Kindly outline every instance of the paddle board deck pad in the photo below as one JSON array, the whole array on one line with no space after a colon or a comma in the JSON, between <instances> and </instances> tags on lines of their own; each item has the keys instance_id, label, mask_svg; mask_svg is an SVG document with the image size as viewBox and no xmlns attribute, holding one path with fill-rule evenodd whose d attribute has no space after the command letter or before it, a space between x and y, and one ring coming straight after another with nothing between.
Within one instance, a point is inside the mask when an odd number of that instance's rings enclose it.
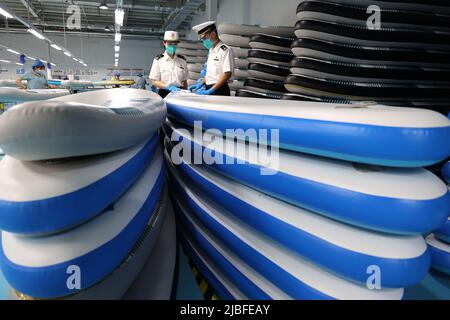
<instances>
[{"instance_id":1,"label":"paddle board deck pad","mask_svg":"<svg viewBox=\"0 0 450 320\"><path fill-rule=\"evenodd\" d=\"M330 60L349 63L386 65L390 66L395 65L411 65L419 68L428 67L433 67L437 68L442 67L448 68L448 62L450 59L450 52L439 50L431 50L427 47L407 48L400 48L396 46L389 47L360 45L355 42L353 45L332 41L317 39L302 38L294 41L292 45L292 51L296 57L307 57L325 60Z\"/></svg>"},{"instance_id":2,"label":"paddle board deck pad","mask_svg":"<svg viewBox=\"0 0 450 320\"><path fill-rule=\"evenodd\" d=\"M151 253L142 270L132 285L121 299L123 300L170 300L172 296L172 292L174 281L178 253L177 246L175 219L170 199L170 197L167 202L165 217L157 240Z\"/></svg>"},{"instance_id":3,"label":"paddle board deck pad","mask_svg":"<svg viewBox=\"0 0 450 320\"><path fill-rule=\"evenodd\" d=\"M383 271L382 287L399 288L410 286L419 283L429 271L430 259L426 244L422 236L400 237L368 231L350 226L328 219L278 200L211 171L202 166L189 164L180 158L176 160L179 164L177 171L181 173L188 185L196 187L210 199L242 221L255 229L299 254L312 262L345 278L353 280L363 284L367 282L367 268L372 265L378 265ZM166 161L172 171L176 170L169 157L166 152Z\"/></svg>"},{"instance_id":4,"label":"paddle board deck pad","mask_svg":"<svg viewBox=\"0 0 450 320\"><path fill-rule=\"evenodd\" d=\"M214 293L222 300L249 300L228 277L221 271L219 267L213 263L209 257L201 249L198 245L194 244L194 241L189 239L185 232L184 232L178 228L178 238L186 253L193 262L195 266L213 289ZM178 209L177 207L177 215L180 216Z\"/></svg>"},{"instance_id":5,"label":"paddle board deck pad","mask_svg":"<svg viewBox=\"0 0 450 320\"><path fill-rule=\"evenodd\" d=\"M149 220L145 229L128 255L111 273L98 283L91 287L72 295L59 298L66 300L118 300L122 298L138 276L146 263L148 257L152 254L160 233L161 225L164 223L168 198L167 191L163 191L165 195L161 196L160 206L155 208L155 212L150 220ZM12 290L12 299L17 300L34 300L35 298L26 295L15 290Z\"/></svg>"},{"instance_id":6,"label":"paddle board deck pad","mask_svg":"<svg viewBox=\"0 0 450 320\"><path fill-rule=\"evenodd\" d=\"M248 57L248 53L250 49L236 47L232 47L230 46L231 51L232 49L233 55L234 57L239 58L246 58Z\"/></svg>"},{"instance_id":7,"label":"paddle board deck pad","mask_svg":"<svg viewBox=\"0 0 450 320\"><path fill-rule=\"evenodd\" d=\"M430 251L431 259L431 265L434 269L447 274L450 275L450 245L435 238L434 234L430 234L426 239Z\"/></svg>"},{"instance_id":8,"label":"paddle board deck pad","mask_svg":"<svg viewBox=\"0 0 450 320\"><path fill-rule=\"evenodd\" d=\"M234 81L229 82L229 85L230 89L235 91L240 89L244 88L244 81L236 80L232 80Z\"/></svg>"},{"instance_id":9,"label":"paddle board deck pad","mask_svg":"<svg viewBox=\"0 0 450 320\"><path fill-rule=\"evenodd\" d=\"M251 49L248 54L247 60L251 63L265 63L289 67L291 61L294 57L294 55L290 53L281 52L277 51L263 50L255 49Z\"/></svg>"},{"instance_id":10,"label":"paddle board deck pad","mask_svg":"<svg viewBox=\"0 0 450 320\"><path fill-rule=\"evenodd\" d=\"M331 1L325 1L307 0L300 3L297 8L297 18L300 20L313 19L348 24L358 24L365 28L367 27L368 7L354 2L352 5ZM393 9L388 9L380 6L379 13L383 18L383 26L388 27L398 27L415 25L424 28L431 28L435 27L450 28L450 15L436 13L417 10Z\"/></svg>"},{"instance_id":11,"label":"paddle board deck pad","mask_svg":"<svg viewBox=\"0 0 450 320\"><path fill-rule=\"evenodd\" d=\"M281 99L282 94L273 94L269 92L265 93L254 91L249 90L245 89L239 89L236 94L237 97L257 98L268 99Z\"/></svg>"},{"instance_id":12,"label":"paddle board deck pad","mask_svg":"<svg viewBox=\"0 0 450 320\"><path fill-rule=\"evenodd\" d=\"M144 231L159 209L160 204L159 200L163 189L165 174L161 149L159 148L157 155L143 174L127 192L103 214L83 225L67 232L47 237L25 237L2 231L0 257L1 267L5 277L14 289L26 295L38 298L50 298L67 296L88 288L102 280L120 265L129 254ZM68 285L68 267L76 265L82 274L80 289L72 289Z\"/></svg>"},{"instance_id":13,"label":"paddle board deck pad","mask_svg":"<svg viewBox=\"0 0 450 320\"><path fill-rule=\"evenodd\" d=\"M244 69L244 70L248 68L248 64L249 64L248 60L245 58L234 58L234 66L235 68Z\"/></svg>"},{"instance_id":14,"label":"paddle board deck pad","mask_svg":"<svg viewBox=\"0 0 450 320\"><path fill-rule=\"evenodd\" d=\"M96 86L130 86L135 84L135 81L133 80L127 80L123 79L125 80L110 80L93 82L93 85Z\"/></svg>"},{"instance_id":15,"label":"paddle board deck pad","mask_svg":"<svg viewBox=\"0 0 450 320\"><path fill-rule=\"evenodd\" d=\"M200 50L204 49L204 46L199 42L189 41L183 40L179 42L177 47L179 48L195 50Z\"/></svg>"},{"instance_id":16,"label":"paddle board deck pad","mask_svg":"<svg viewBox=\"0 0 450 320\"><path fill-rule=\"evenodd\" d=\"M295 38L287 38L268 35L262 34L255 34L249 39L249 44L252 49L258 49L275 51L282 52L291 52L291 45L294 39Z\"/></svg>"},{"instance_id":17,"label":"paddle board deck pad","mask_svg":"<svg viewBox=\"0 0 450 320\"><path fill-rule=\"evenodd\" d=\"M450 68L426 68L410 66L391 66L387 65L383 66L377 65L350 63L305 57L296 57L291 61L290 72L296 74L317 77L327 77L334 80L353 81L375 81L380 82L397 80L402 83L411 82L427 81L436 83L449 81L450 77Z\"/></svg>"},{"instance_id":18,"label":"paddle board deck pad","mask_svg":"<svg viewBox=\"0 0 450 320\"><path fill-rule=\"evenodd\" d=\"M165 102L156 94L149 91L134 89L113 89L87 92L44 101L24 103L9 110L0 117L0 146L6 154L21 160L41 160L80 156L96 154L118 150L130 147L147 139L163 124L166 114Z\"/></svg>"},{"instance_id":19,"label":"paddle board deck pad","mask_svg":"<svg viewBox=\"0 0 450 320\"><path fill-rule=\"evenodd\" d=\"M280 148L350 161L379 165L406 167L421 167L440 162L450 155L450 120L442 115L429 110L402 108L394 108L380 105L362 104L355 106L309 102L299 103L295 101L280 101L274 102L259 99L252 101L248 98L228 97L171 96L166 100L169 116L192 127L195 121L202 120L203 129L216 128L224 132L229 128L254 129L254 123L259 124L257 129L279 129L279 138Z\"/></svg>"},{"instance_id":20,"label":"paddle board deck pad","mask_svg":"<svg viewBox=\"0 0 450 320\"><path fill-rule=\"evenodd\" d=\"M0 184L3 188L0 194L0 228L13 233L26 234L48 234L62 231L80 224L98 215L125 192L140 175L154 155L158 142L157 134L149 141L124 150L96 156L61 160L50 162L43 161L29 162L20 161L8 156L4 157L0 163L0 170L2 177Z\"/></svg>"},{"instance_id":21,"label":"paddle board deck pad","mask_svg":"<svg viewBox=\"0 0 450 320\"><path fill-rule=\"evenodd\" d=\"M377 231L400 234L415 234L429 232L438 228L447 220L450 207L450 194L445 184L436 176L424 169L410 169L368 166L280 150L276 159L258 159L258 153L267 148L241 142L242 136L238 136L236 141L218 136L212 136L206 131L204 139L193 137L191 129L182 126L179 130L165 124L165 129L172 141L186 141L181 145L197 148L192 150L203 150L204 162L212 169L244 184L279 199L345 223ZM272 101L259 99L261 106ZM217 144L209 144L205 141L213 141ZM297 190L304 190L300 194Z\"/></svg>"},{"instance_id":22,"label":"paddle board deck pad","mask_svg":"<svg viewBox=\"0 0 450 320\"><path fill-rule=\"evenodd\" d=\"M450 31L446 31L440 30L437 32L419 27L411 28L386 28L382 26L380 30L365 30L361 33L361 27L357 25L350 25L317 20L299 20L295 27L295 35L299 38L311 38L322 39L327 41L340 42L348 44L353 44L373 46L388 46L420 48L425 47L429 49L433 49L450 50Z\"/></svg>"},{"instance_id":23,"label":"paddle board deck pad","mask_svg":"<svg viewBox=\"0 0 450 320\"><path fill-rule=\"evenodd\" d=\"M18 87L16 81L14 80L0 80L0 87L14 87L14 88ZM23 85L24 84L28 83L26 81L22 81Z\"/></svg>"},{"instance_id":24,"label":"paddle board deck pad","mask_svg":"<svg viewBox=\"0 0 450 320\"><path fill-rule=\"evenodd\" d=\"M236 285L241 292L250 300L267 300L271 299L278 300L291 300L291 298L249 266L232 252L203 227L189 219L185 209L180 206L179 202L175 201L176 204L179 218L183 225L180 229L180 234L181 238L185 238L184 242L189 241L191 246L195 246L200 249L203 255L208 257L225 275L232 283ZM186 238L195 239L190 241Z\"/></svg>"},{"instance_id":25,"label":"paddle board deck pad","mask_svg":"<svg viewBox=\"0 0 450 320\"><path fill-rule=\"evenodd\" d=\"M294 28L290 26L279 26L281 27L273 26L265 26L238 24L227 23L223 23L218 26L218 30L219 34L229 34L245 36L249 37L253 35L258 33L271 35L283 37L294 37Z\"/></svg>"},{"instance_id":26,"label":"paddle board deck pad","mask_svg":"<svg viewBox=\"0 0 450 320\"><path fill-rule=\"evenodd\" d=\"M246 89L264 93L271 93L275 94L286 93L288 92L284 86L283 82L277 81L264 80L260 79L254 79L252 78L245 81L244 86Z\"/></svg>"},{"instance_id":27,"label":"paddle board deck pad","mask_svg":"<svg viewBox=\"0 0 450 320\"><path fill-rule=\"evenodd\" d=\"M319 96L323 95L327 96L331 95L344 98L362 100L360 99L381 101L386 100L410 100L419 99L450 98L450 82L428 84L425 82L415 82L411 83L385 80L382 82L358 82L356 79L352 81L334 80L330 77L324 78L315 77L297 74L292 74L286 77L285 86L288 91L294 93L304 93Z\"/></svg>"},{"instance_id":28,"label":"paddle board deck pad","mask_svg":"<svg viewBox=\"0 0 450 320\"><path fill-rule=\"evenodd\" d=\"M178 48L176 52L178 55L182 55L186 57L187 59L188 55L190 57L202 57L206 58L208 56L208 52L206 49L202 50L196 49L198 50L188 49Z\"/></svg>"},{"instance_id":29,"label":"paddle board deck pad","mask_svg":"<svg viewBox=\"0 0 450 320\"><path fill-rule=\"evenodd\" d=\"M444 164L444 165L441 172L443 178L450 184L450 161L449 161Z\"/></svg>"},{"instance_id":30,"label":"paddle board deck pad","mask_svg":"<svg viewBox=\"0 0 450 320\"><path fill-rule=\"evenodd\" d=\"M11 87L0 87L0 102L7 103L17 103L33 101L38 101L50 99L65 96L70 94L69 90L59 89L27 89L27 90Z\"/></svg>"},{"instance_id":31,"label":"paddle board deck pad","mask_svg":"<svg viewBox=\"0 0 450 320\"><path fill-rule=\"evenodd\" d=\"M203 65L201 64L188 64L188 70L192 72L196 72L200 73L202 71L203 67Z\"/></svg>"},{"instance_id":32,"label":"paddle board deck pad","mask_svg":"<svg viewBox=\"0 0 450 320\"><path fill-rule=\"evenodd\" d=\"M249 43L250 39L249 37L242 36L230 34L222 34L221 33L220 38L226 45L236 47L246 48L250 48L250 47Z\"/></svg>"},{"instance_id":33,"label":"paddle board deck pad","mask_svg":"<svg viewBox=\"0 0 450 320\"><path fill-rule=\"evenodd\" d=\"M250 77L258 79L274 81L284 81L286 77L290 74L290 70L288 68L275 65L258 63L251 63L248 67L249 70L248 73Z\"/></svg>"},{"instance_id":34,"label":"paddle board deck pad","mask_svg":"<svg viewBox=\"0 0 450 320\"><path fill-rule=\"evenodd\" d=\"M177 191L182 204L189 212L183 217L192 221L194 225L201 225L223 243L223 245L236 255L262 276L270 280L275 286L294 299L360 299L364 300L375 299L401 299L403 295L403 289L390 289L370 290L353 282L348 281L328 272L288 249L261 233L236 219L232 219L227 211L215 204L199 192L193 188L188 188L185 182L175 176L173 184Z\"/></svg>"},{"instance_id":35,"label":"paddle board deck pad","mask_svg":"<svg viewBox=\"0 0 450 320\"><path fill-rule=\"evenodd\" d=\"M440 240L449 244L450 244L450 215L449 217L445 223L438 229L434 232L435 236Z\"/></svg>"},{"instance_id":36,"label":"paddle board deck pad","mask_svg":"<svg viewBox=\"0 0 450 320\"><path fill-rule=\"evenodd\" d=\"M48 80L49 84L61 87L68 88L84 88L93 86L93 82L92 81L80 80L59 80L52 79Z\"/></svg>"}]
</instances>

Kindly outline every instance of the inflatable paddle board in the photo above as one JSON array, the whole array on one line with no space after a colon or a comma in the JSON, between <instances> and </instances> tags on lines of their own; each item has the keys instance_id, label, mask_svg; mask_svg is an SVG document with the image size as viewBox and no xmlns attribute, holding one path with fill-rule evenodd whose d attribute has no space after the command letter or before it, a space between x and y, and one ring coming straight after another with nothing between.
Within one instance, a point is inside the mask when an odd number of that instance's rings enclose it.
<instances>
[{"instance_id":1,"label":"inflatable paddle board","mask_svg":"<svg viewBox=\"0 0 450 320\"><path fill-rule=\"evenodd\" d=\"M152 254L160 233L161 226L164 222L166 213L168 198L166 190L160 200L160 207L155 209L152 219L150 219L144 231L137 241L130 253L112 272L112 273L95 285L70 296L62 297L62 299L69 300L117 300L122 299L125 293L133 283L134 280L139 276L141 271L146 263L148 257ZM15 290L12 290L12 299L17 300L33 300L34 298L26 295Z\"/></svg>"},{"instance_id":2,"label":"inflatable paddle board","mask_svg":"<svg viewBox=\"0 0 450 320\"><path fill-rule=\"evenodd\" d=\"M375 299L401 299L403 295L403 289L392 289L370 290L365 287L343 279L318 267L314 264L274 241L238 220L230 218L230 214L212 202L196 190L187 186L185 182L175 175L173 181L178 194L176 199L180 199L181 206L187 209L183 214L183 219L188 220L198 229L201 225L222 242L224 246L234 253L262 276L268 279L286 294L295 299L360 299L364 300Z\"/></svg>"},{"instance_id":3,"label":"inflatable paddle board","mask_svg":"<svg viewBox=\"0 0 450 320\"><path fill-rule=\"evenodd\" d=\"M253 49L249 51L247 60L251 63L263 63L281 66L285 67L289 67L291 61L294 57L294 55L290 53L274 51L266 50Z\"/></svg>"},{"instance_id":4,"label":"inflatable paddle board","mask_svg":"<svg viewBox=\"0 0 450 320\"><path fill-rule=\"evenodd\" d=\"M207 61L207 57L201 57L195 56L197 57L191 56L186 56L186 59L187 63L202 63L202 64L206 62Z\"/></svg>"},{"instance_id":5,"label":"inflatable paddle board","mask_svg":"<svg viewBox=\"0 0 450 320\"><path fill-rule=\"evenodd\" d=\"M17 88L9 87L0 87L0 102L9 103L15 103L33 101L37 101L60 97L65 96L70 94L69 90L59 89L28 89L26 90Z\"/></svg>"},{"instance_id":6,"label":"inflatable paddle board","mask_svg":"<svg viewBox=\"0 0 450 320\"><path fill-rule=\"evenodd\" d=\"M244 80L248 79L249 75L249 74L248 70L234 69L233 75L233 79L236 80Z\"/></svg>"},{"instance_id":7,"label":"inflatable paddle board","mask_svg":"<svg viewBox=\"0 0 450 320\"><path fill-rule=\"evenodd\" d=\"M251 79L246 80L244 84L245 89L246 89L263 93L278 94L286 93L288 92L284 86L283 82L279 81L272 81L268 80L258 79L251 78Z\"/></svg>"},{"instance_id":8,"label":"inflatable paddle board","mask_svg":"<svg viewBox=\"0 0 450 320\"><path fill-rule=\"evenodd\" d=\"M397 100L432 99L437 97L442 98L450 98L450 82L438 82L430 83L418 81L414 82L409 82L385 80L379 82L367 81L358 81L358 79L351 79L350 81L340 80L336 80L326 74L324 78L299 74L290 74L285 81L285 86L288 91L294 93L303 93L316 96L336 96L343 99L372 101Z\"/></svg>"},{"instance_id":9,"label":"inflatable paddle board","mask_svg":"<svg viewBox=\"0 0 450 320\"><path fill-rule=\"evenodd\" d=\"M450 78L450 68L426 68L410 66L402 66L388 65L382 66L374 64L363 64L351 63L305 57L297 57L292 60L290 68L290 73L295 74L334 80L353 81L369 82L371 81L376 82L397 81L403 83L411 83L426 82L430 84L448 81Z\"/></svg>"},{"instance_id":10,"label":"inflatable paddle board","mask_svg":"<svg viewBox=\"0 0 450 320\"><path fill-rule=\"evenodd\" d=\"M377 167L354 164L349 162L328 159L280 150L277 154L269 155L266 147L258 147L253 143L247 144L241 141L244 137L234 134L235 142L232 137L225 138L205 132L203 139L193 135L193 130L185 127L175 128L166 124L164 129L173 142L183 141L176 150L189 147L193 150L203 150L203 163L208 164L210 168L230 178L274 197L333 219L349 224L377 231L399 234L416 234L429 232L438 228L447 220L450 207L450 192L440 179L425 169L399 169L388 167ZM262 105L270 100L259 99ZM212 140L216 143L207 143ZM246 100L252 98L240 98ZM264 152L264 157L260 156Z\"/></svg>"},{"instance_id":11,"label":"inflatable paddle board","mask_svg":"<svg viewBox=\"0 0 450 320\"><path fill-rule=\"evenodd\" d=\"M50 159L97 154L127 148L148 139L162 124L166 115L166 108L164 100L154 93L148 91L135 89L113 89L87 92L49 100L44 102L31 102L18 105L4 113L0 118L0 146L6 154L21 160L37 160Z\"/></svg>"},{"instance_id":12,"label":"inflatable paddle board","mask_svg":"<svg viewBox=\"0 0 450 320\"><path fill-rule=\"evenodd\" d=\"M355 106L347 105L306 102L300 104L296 101L277 101L275 105L269 100L252 100L236 97L225 99L221 97L171 96L166 99L169 116L192 127L194 121L202 120L203 129L216 128L224 131L230 128L254 129L254 123L258 124L257 129L279 129L280 148L350 161L379 165L406 167L421 167L440 162L450 155L450 120L442 115L429 110L390 107L368 103Z\"/></svg>"},{"instance_id":13,"label":"inflatable paddle board","mask_svg":"<svg viewBox=\"0 0 450 320\"><path fill-rule=\"evenodd\" d=\"M204 49L204 47L201 43L197 41L198 42L182 40L178 45L178 48L188 49L195 50L200 50Z\"/></svg>"},{"instance_id":14,"label":"inflatable paddle board","mask_svg":"<svg viewBox=\"0 0 450 320\"><path fill-rule=\"evenodd\" d=\"M66 296L88 288L97 283L117 268L124 259L128 256L148 224L152 225L160 205L159 201L163 188L165 175L161 149L159 149L151 164L139 179L118 201L108 208L106 212L87 223L77 228L67 232L47 237L25 237L2 231L0 257L1 266L6 278L13 288L26 295L37 298L49 298ZM77 266L82 274L82 280L80 284L80 290L73 290L67 285L68 277L69 266Z\"/></svg>"},{"instance_id":15,"label":"inflatable paddle board","mask_svg":"<svg viewBox=\"0 0 450 320\"><path fill-rule=\"evenodd\" d=\"M436 238L437 238L442 241L447 243L450 244L450 215L449 217L445 223L438 229L434 232Z\"/></svg>"},{"instance_id":16,"label":"inflatable paddle board","mask_svg":"<svg viewBox=\"0 0 450 320\"><path fill-rule=\"evenodd\" d=\"M223 300L248 300L248 298L238 289L236 285L229 280L226 276L208 257L198 246L194 245L192 240L189 240L187 236L181 231L178 232L181 244L192 261L201 274L207 281L217 295Z\"/></svg>"},{"instance_id":17,"label":"inflatable paddle board","mask_svg":"<svg viewBox=\"0 0 450 320\"><path fill-rule=\"evenodd\" d=\"M128 189L140 175L154 155L158 142L158 138L156 134L152 139L134 147L112 153L95 156L47 162L43 161L23 162L7 156L0 161L0 170L2 177L0 184L2 188L0 195L0 228L13 233L28 234L48 234L62 231L80 224L98 215Z\"/></svg>"},{"instance_id":18,"label":"inflatable paddle board","mask_svg":"<svg viewBox=\"0 0 450 320\"><path fill-rule=\"evenodd\" d=\"M191 222L186 216L185 209L182 209L175 199L176 206L179 213L180 221L183 221L183 226L180 231L181 238L185 238L182 242L188 242L191 247L195 241L197 248L201 249L203 255L209 257L218 268L221 269L230 281L237 286L240 291L250 300L293 300L290 297L249 266L241 259L228 249L210 233L202 227ZM187 240L188 237L196 240Z\"/></svg>"},{"instance_id":19,"label":"inflatable paddle board","mask_svg":"<svg viewBox=\"0 0 450 320\"><path fill-rule=\"evenodd\" d=\"M221 23L218 27L219 34L228 34L245 36L249 37L255 34L259 33L277 36L284 37L294 37L294 28L289 26L289 27L264 26L252 25L246 25L227 23Z\"/></svg>"},{"instance_id":20,"label":"inflatable paddle board","mask_svg":"<svg viewBox=\"0 0 450 320\"><path fill-rule=\"evenodd\" d=\"M255 98L270 99L281 99L282 95L280 94L271 93L269 92L265 93L254 91L249 90L245 89L240 89L236 92L236 96L239 97Z\"/></svg>"},{"instance_id":21,"label":"inflatable paddle board","mask_svg":"<svg viewBox=\"0 0 450 320\"><path fill-rule=\"evenodd\" d=\"M394 65L399 66L410 65L419 68L430 67L441 68L439 67L448 68L448 62L450 59L450 52L441 50L431 50L427 47L403 48L396 46L389 47L385 46L375 46L361 45L357 43L349 44L321 39L316 39L302 38L294 41L292 45L292 51L295 56L304 58L308 57L316 59L331 60L341 62L362 64L379 65L383 67L386 65L390 66Z\"/></svg>"},{"instance_id":22,"label":"inflatable paddle board","mask_svg":"<svg viewBox=\"0 0 450 320\"><path fill-rule=\"evenodd\" d=\"M220 38L226 45L236 47L246 48L250 48L249 44L250 38L251 37L246 37L237 35L229 34L222 34L221 33Z\"/></svg>"},{"instance_id":23,"label":"inflatable paddle board","mask_svg":"<svg viewBox=\"0 0 450 320\"><path fill-rule=\"evenodd\" d=\"M80 80L55 80L51 79L47 81L49 84L65 88L84 88L93 86L93 82L92 81Z\"/></svg>"},{"instance_id":24,"label":"inflatable paddle board","mask_svg":"<svg viewBox=\"0 0 450 320\"><path fill-rule=\"evenodd\" d=\"M188 70L192 72L195 72L200 73L202 71L203 67L203 65L201 64L188 64Z\"/></svg>"},{"instance_id":25,"label":"inflatable paddle board","mask_svg":"<svg viewBox=\"0 0 450 320\"><path fill-rule=\"evenodd\" d=\"M443 178L450 184L450 161L449 161L444 164L444 165L441 172Z\"/></svg>"},{"instance_id":26,"label":"inflatable paddle board","mask_svg":"<svg viewBox=\"0 0 450 320\"><path fill-rule=\"evenodd\" d=\"M329 103L342 104L358 104L357 102L338 98L334 98L318 97L302 94L299 94L287 93L282 95L281 99L284 100L302 101L321 102ZM360 104L364 105L367 103L361 102L359 102Z\"/></svg>"},{"instance_id":27,"label":"inflatable paddle board","mask_svg":"<svg viewBox=\"0 0 450 320\"><path fill-rule=\"evenodd\" d=\"M390 28L382 26L380 30L365 30L365 32L361 32L361 26L346 24L310 19L312 20L302 20L298 21L295 27L295 34L297 38L307 38L322 39L328 41L339 42L347 44L356 44L360 45L393 47L416 48L414 47L433 49L450 50L450 30L444 31L439 29L437 32L420 27L408 28Z\"/></svg>"},{"instance_id":28,"label":"inflatable paddle board","mask_svg":"<svg viewBox=\"0 0 450 320\"><path fill-rule=\"evenodd\" d=\"M234 58L234 67L240 69L247 69L248 67L249 62L248 61L246 58Z\"/></svg>"},{"instance_id":29,"label":"inflatable paddle board","mask_svg":"<svg viewBox=\"0 0 450 320\"><path fill-rule=\"evenodd\" d=\"M0 87L12 87L16 88L17 86L16 81L14 80L0 80ZM26 84L26 81L22 81L22 83Z\"/></svg>"},{"instance_id":30,"label":"inflatable paddle board","mask_svg":"<svg viewBox=\"0 0 450 320\"><path fill-rule=\"evenodd\" d=\"M202 73L197 72L189 71L189 78L192 79L199 79L204 77L200 74Z\"/></svg>"},{"instance_id":31,"label":"inflatable paddle board","mask_svg":"<svg viewBox=\"0 0 450 320\"><path fill-rule=\"evenodd\" d=\"M259 192L209 170L202 166L190 164L172 153L172 159L181 164L175 168L166 152L166 159L172 171L176 170L183 175L188 185L194 186L210 199L242 221L262 233L320 266L345 278L365 284L367 280L367 270L370 265L377 265L383 270L382 287L400 288L414 285L420 282L428 272L430 264L430 259L426 244L422 236L401 237L373 232L343 224L288 204Z\"/></svg>"},{"instance_id":32,"label":"inflatable paddle board","mask_svg":"<svg viewBox=\"0 0 450 320\"><path fill-rule=\"evenodd\" d=\"M431 257L431 264L433 268L450 276L450 244L440 241L433 235L435 234L430 234L426 239L430 251Z\"/></svg>"},{"instance_id":33,"label":"inflatable paddle board","mask_svg":"<svg viewBox=\"0 0 450 320\"><path fill-rule=\"evenodd\" d=\"M161 227L161 230L149 257L135 281L122 298L124 300L170 300L172 296L172 291L176 267L177 253L177 247L178 245L176 237L175 219L170 199L167 199L166 216Z\"/></svg>"},{"instance_id":34,"label":"inflatable paddle board","mask_svg":"<svg viewBox=\"0 0 450 320\"><path fill-rule=\"evenodd\" d=\"M361 5L357 2L353 2L352 5L343 3L339 3L339 1L307 0L301 1L297 8L297 19L302 20L313 19L340 23L345 24L357 24L364 28L367 28L368 6ZM450 28L450 24L448 19L450 15L440 14L437 12L428 12L419 10L391 9L387 9L381 6L379 13L383 18L382 26L389 27L405 27L418 26L429 29L438 27L445 28Z\"/></svg>"},{"instance_id":35,"label":"inflatable paddle board","mask_svg":"<svg viewBox=\"0 0 450 320\"><path fill-rule=\"evenodd\" d=\"M244 88L244 81L236 80L234 80L228 83L231 90L236 90L234 91Z\"/></svg>"},{"instance_id":36,"label":"inflatable paddle board","mask_svg":"<svg viewBox=\"0 0 450 320\"><path fill-rule=\"evenodd\" d=\"M208 51L205 49L202 50L198 49L194 50L192 49L188 49L178 48L176 52L177 54L185 56L187 59L188 55L190 57L207 57L208 55Z\"/></svg>"},{"instance_id":37,"label":"inflatable paddle board","mask_svg":"<svg viewBox=\"0 0 450 320\"><path fill-rule=\"evenodd\" d=\"M98 87L99 86L104 86L102 87L109 86L130 86L135 84L135 81L130 79L131 80L127 80L123 79L125 80L110 80L93 82L93 85Z\"/></svg>"},{"instance_id":38,"label":"inflatable paddle board","mask_svg":"<svg viewBox=\"0 0 450 320\"><path fill-rule=\"evenodd\" d=\"M272 81L284 81L286 77L291 73L288 68L275 65L258 63L251 63L248 67L249 71L248 72L249 76L253 78Z\"/></svg>"},{"instance_id":39,"label":"inflatable paddle board","mask_svg":"<svg viewBox=\"0 0 450 320\"><path fill-rule=\"evenodd\" d=\"M230 49L232 50L234 58L247 58L250 49L235 47L231 47L230 45Z\"/></svg>"},{"instance_id":40,"label":"inflatable paddle board","mask_svg":"<svg viewBox=\"0 0 450 320\"><path fill-rule=\"evenodd\" d=\"M291 53L291 45L294 38L286 38L268 35L262 34L255 34L250 39L249 44L252 49L271 50L271 51L286 52Z\"/></svg>"}]
</instances>

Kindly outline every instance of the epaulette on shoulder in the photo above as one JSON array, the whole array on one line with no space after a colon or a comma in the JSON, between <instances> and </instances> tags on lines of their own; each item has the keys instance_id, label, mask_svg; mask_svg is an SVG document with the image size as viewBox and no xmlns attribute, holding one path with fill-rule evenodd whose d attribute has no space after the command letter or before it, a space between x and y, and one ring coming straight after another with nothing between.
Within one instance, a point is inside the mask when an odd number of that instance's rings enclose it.
<instances>
[{"instance_id":1,"label":"epaulette on shoulder","mask_svg":"<svg viewBox=\"0 0 450 320\"><path fill-rule=\"evenodd\" d=\"M184 60L187 60L185 59L187 58L182 55L177 55L178 57Z\"/></svg>"},{"instance_id":2,"label":"epaulette on shoulder","mask_svg":"<svg viewBox=\"0 0 450 320\"><path fill-rule=\"evenodd\" d=\"M229 50L229 47L227 45L223 44L221 47L221 49L225 51Z\"/></svg>"},{"instance_id":3,"label":"epaulette on shoulder","mask_svg":"<svg viewBox=\"0 0 450 320\"><path fill-rule=\"evenodd\" d=\"M155 59L158 60L164 57L164 54L161 54L157 55Z\"/></svg>"}]
</instances>

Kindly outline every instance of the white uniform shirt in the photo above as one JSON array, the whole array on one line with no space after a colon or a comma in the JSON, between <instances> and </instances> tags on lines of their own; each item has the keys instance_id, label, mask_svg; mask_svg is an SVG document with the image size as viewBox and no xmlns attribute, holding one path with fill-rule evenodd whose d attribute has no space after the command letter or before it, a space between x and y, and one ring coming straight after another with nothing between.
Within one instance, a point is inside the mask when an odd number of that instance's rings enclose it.
<instances>
[{"instance_id":1,"label":"white uniform shirt","mask_svg":"<svg viewBox=\"0 0 450 320\"><path fill-rule=\"evenodd\" d=\"M168 86L174 86L181 87L183 82L188 80L188 72L187 63L183 56L175 55L173 60L166 51L164 54L156 57L153 62L149 77L152 81L153 80L159 81L164 83Z\"/></svg>"},{"instance_id":2,"label":"white uniform shirt","mask_svg":"<svg viewBox=\"0 0 450 320\"><path fill-rule=\"evenodd\" d=\"M209 50L209 53L207 63L206 84L208 85L212 85L216 84L221 76L226 72L234 72L234 60L232 50L226 45L223 42L219 41L219 43L213 48Z\"/></svg>"}]
</instances>

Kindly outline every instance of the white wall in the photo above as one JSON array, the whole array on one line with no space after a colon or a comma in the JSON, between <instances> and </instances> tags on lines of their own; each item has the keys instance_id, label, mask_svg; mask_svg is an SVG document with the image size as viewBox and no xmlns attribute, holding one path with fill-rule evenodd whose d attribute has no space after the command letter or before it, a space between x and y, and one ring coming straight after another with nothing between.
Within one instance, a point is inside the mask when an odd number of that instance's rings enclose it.
<instances>
[{"instance_id":1,"label":"white wall","mask_svg":"<svg viewBox=\"0 0 450 320\"><path fill-rule=\"evenodd\" d=\"M297 20L296 15L296 10L300 0L219 0L219 7L217 20L218 24L225 22L254 25L279 26L294 26ZM199 14L194 19L192 25L195 25L206 21L206 14ZM191 40L198 40L197 35L192 31L188 33L187 38Z\"/></svg>"},{"instance_id":2,"label":"white wall","mask_svg":"<svg viewBox=\"0 0 450 320\"><path fill-rule=\"evenodd\" d=\"M80 58L89 66L87 68L67 57L60 51L50 48L42 41L29 34L10 34L0 33L0 44L1 44L34 57L46 60L50 60L57 65L54 70L64 71L68 70L94 73L94 75L89 75L85 74L81 76L83 79L92 80L100 80L106 77L108 69L113 67L114 59L114 45L113 36L109 38L90 36L67 36L65 46L75 57ZM119 68L142 69L148 71L155 56L162 52L161 43L159 40L144 40L128 39L124 37L121 42L121 46L119 64ZM16 76L16 69L20 67L15 64L8 64L0 63L0 79L14 79ZM18 62L18 56L0 49L0 59L4 59ZM53 35L46 35L51 39L62 45L65 43L63 36L57 36ZM25 69L29 70L33 61L28 60Z\"/></svg>"}]
</instances>

